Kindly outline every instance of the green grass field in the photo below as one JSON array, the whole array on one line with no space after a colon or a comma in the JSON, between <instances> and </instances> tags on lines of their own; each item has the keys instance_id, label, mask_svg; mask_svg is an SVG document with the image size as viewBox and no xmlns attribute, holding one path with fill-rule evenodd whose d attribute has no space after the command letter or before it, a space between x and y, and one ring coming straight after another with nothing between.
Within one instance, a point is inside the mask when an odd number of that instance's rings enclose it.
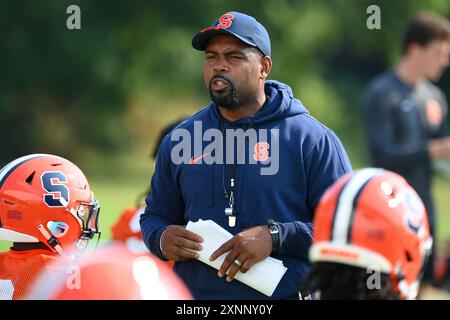
<instances>
[{"instance_id":1,"label":"green grass field","mask_svg":"<svg viewBox=\"0 0 450 320\"><path fill-rule=\"evenodd\" d=\"M450 240L450 178L445 179L437 177L434 182L433 187L433 191L437 213L437 240L438 247L442 245L446 239Z\"/></svg>"}]
</instances>

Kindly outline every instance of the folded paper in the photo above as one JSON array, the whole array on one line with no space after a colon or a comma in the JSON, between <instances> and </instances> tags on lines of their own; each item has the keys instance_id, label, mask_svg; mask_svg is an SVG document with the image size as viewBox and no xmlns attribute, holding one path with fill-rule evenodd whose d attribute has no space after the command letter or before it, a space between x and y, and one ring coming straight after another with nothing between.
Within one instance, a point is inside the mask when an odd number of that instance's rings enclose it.
<instances>
[{"instance_id":1,"label":"folded paper","mask_svg":"<svg viewBox=\"0 0 450 320\"><path fill-rule=\"evenodd\" d=\"M253 265L246 273L238 272L233 278L270 297L273 293L287 270L282 261L271 257L269 257ZM219 270L228 252L222 255L212 262L208 260L212 253L218 249L221 245L233 237L233 235L211 220L200 220L197 222L188 222L186 229L197 234L203 238L202 250L198 252L199 256L198 260L218 270Z\"/></svg>"}]
</instances>

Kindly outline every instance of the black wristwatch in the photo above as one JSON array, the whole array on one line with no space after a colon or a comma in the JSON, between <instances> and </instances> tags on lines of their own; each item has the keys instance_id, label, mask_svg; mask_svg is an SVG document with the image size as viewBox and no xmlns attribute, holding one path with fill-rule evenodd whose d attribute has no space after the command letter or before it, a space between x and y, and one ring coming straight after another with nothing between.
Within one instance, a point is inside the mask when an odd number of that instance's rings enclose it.
<instances>
[{"instance_id":1,"label":"black wristwatch","mask_svg":"<svg viewBox=\"0 0 450 320\"><path fill-rule=\"evenodd\" d=\"M275 221L272 219L270 219L266 221L272 238L272 252L276 252L278 250L279 242L279 228Z\"/></svg>"}]
</instances>

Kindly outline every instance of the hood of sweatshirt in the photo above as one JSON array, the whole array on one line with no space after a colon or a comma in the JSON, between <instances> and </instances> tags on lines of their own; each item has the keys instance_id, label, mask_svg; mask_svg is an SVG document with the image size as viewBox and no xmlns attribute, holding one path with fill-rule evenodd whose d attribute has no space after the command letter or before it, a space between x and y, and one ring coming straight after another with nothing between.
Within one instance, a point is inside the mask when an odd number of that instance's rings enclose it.
<instances>
[{"instance_id":1,"label":"hood of sweatshirt","mask_svg":"<svg viewBox=\"0 0 450 320\"><path fill-rule=\"evenodd\" d=\"M282 119L306 113L307 115L308 111L298 99L294 98L292 90L289 85L273 80L268 80L265 84L265 93L269 99L264 106L256 113L233 122L228 121L220 116L217 105L212 102L209 107L215 118L221 119L228 124L232 126L235 125L258 124Z\"/></svg>"}]
</instances>

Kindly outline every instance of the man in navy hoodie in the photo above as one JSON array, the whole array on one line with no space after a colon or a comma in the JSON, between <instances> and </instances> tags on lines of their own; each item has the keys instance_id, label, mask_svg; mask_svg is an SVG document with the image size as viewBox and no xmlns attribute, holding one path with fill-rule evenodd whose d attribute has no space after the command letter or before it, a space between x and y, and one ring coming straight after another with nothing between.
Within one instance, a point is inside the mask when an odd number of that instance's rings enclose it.
<instances>
[{"instance_id":1,"label":"man in navy hoodie","mask_svg":"<svg viewBox=\"0 0 450 320\"><path fill-rule=\"evenodd\" d=\"M237 272L245 272L258 262L270 256L282 260L287 270L270 299L298 299L298 290L309 270L308 251L312 238L313 212L323 192L340 177L352 169L342 144L334 133L311 116L299 100L295 99L290 87L280 82L266 80L272 66L270 40L266 29L252 17L238 12L230 12L221 16L212 26L201 31L194 36L192 44L195 49L205 51L204 77L212 102L192 117L176 127L161 143L146 209L140 220L143 240L152 253L162 259L175 261L174 271L183 279L196 299L268 299L265 295L233 279ZM235 236L211 254L210 261L225 253L226 257L219 271L197 260L203 241L200 236L185 229L186 223L200 220L212 220Z\"/></svg>"}]
</instances>

